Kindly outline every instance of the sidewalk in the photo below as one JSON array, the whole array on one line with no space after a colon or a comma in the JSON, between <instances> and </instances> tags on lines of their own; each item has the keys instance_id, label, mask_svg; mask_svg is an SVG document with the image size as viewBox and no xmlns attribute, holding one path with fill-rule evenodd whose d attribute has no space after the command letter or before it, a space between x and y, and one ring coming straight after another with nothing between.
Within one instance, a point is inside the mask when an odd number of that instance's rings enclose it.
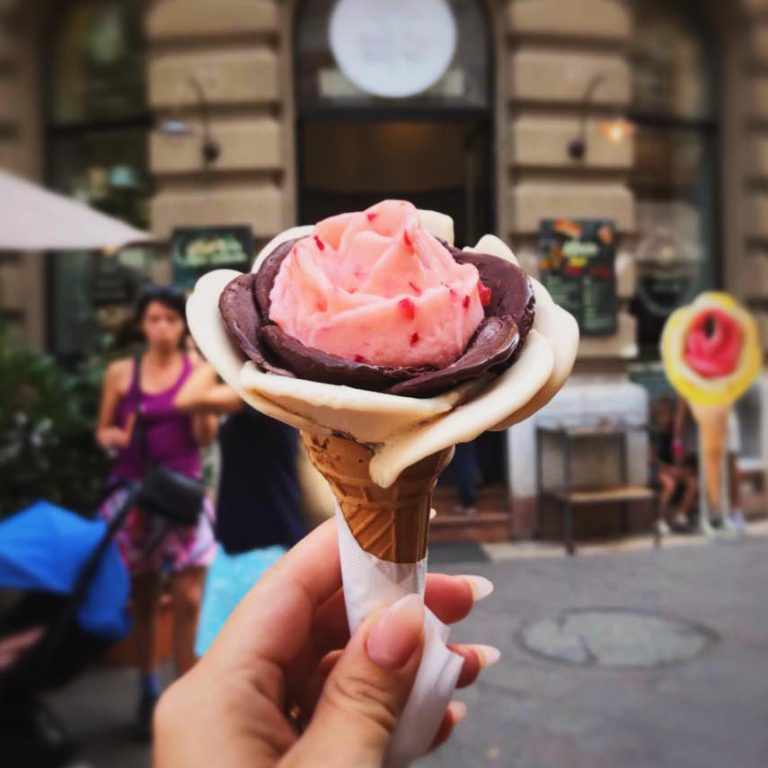
<instances>
[{"instance_id":1,"label":"sidewalk","mask_svg":"<svg viewBox=\"0 0 768 768\"><path fill-rule=\"evenodd\" d=\"M471 619L454 631L453 639L494 643L502 649L502 660L474 687L458 694L470 707L451 744L420 763L421 768L474 768L481 765L526 768L760 768L768 763L768 539L761 525L742 541L675 539L656 552L647 540L600 547L584 547L576 558L563 557L561 549L539 545L492 545L467 549L435 548L434 570L479 573L494 580L497 592L477 607ZM129 726L134 700L134 676L130 671L99 669L50 700L84 745L84 755L95 768L138 768L149 765L148 750L131 743Z\"/></svg>"}]
</instances>

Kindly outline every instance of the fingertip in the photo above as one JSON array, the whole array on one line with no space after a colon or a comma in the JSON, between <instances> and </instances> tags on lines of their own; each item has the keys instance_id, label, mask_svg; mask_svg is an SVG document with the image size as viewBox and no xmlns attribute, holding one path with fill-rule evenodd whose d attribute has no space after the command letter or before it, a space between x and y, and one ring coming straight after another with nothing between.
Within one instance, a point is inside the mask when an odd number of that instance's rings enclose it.
<instances>
[{"instance_id":1,"label":"fingertip","mask_svg":"<svg viewBox=\"0 0 768 768\"><path fill-rule=\"evenodd\" d=\"M477 575L462 575L461 578L465 580L469 585L472 592L474 602L478 602L484 599L493 593L495 587L492 581L485 577Z\"/></svg>"},{"instance_id":2,"label":"fingertip","mask_svg":"<svg viewBox=\"0 0 768 768\"><path fill-rule=\"evenodd\" d=\"M455 700L450 703L443 716L442 720L429 751L433 751L446 742L451 736L456 725L466 716L467 710L466 705L462 702Z\"/></svg>"},{"instance_id":3,"label":"fingertip","mask_svg":"<svg viewBox=\"0 0 768 768\"><path fill-rule=\"evenodd\" d=\"M454 699L449 705L448 712L453 721L454 725L461 721L467 715L467 707L465 703Z\"/></svg>"},{"instance_id":4,"label":"fingertip","mask_svg":"<svg viewBox=\"0 0 768 768\"><path fill-rule=\"evenodd\" d=\"M466 578L458 576L452 576L444 574L430 574L427 579L425 595L425 602L427 606L442 622L449 624L455 623L465 618L470 612L475 601L472 586Z\"/></svg>"},{"instance_id":5,"label":"fingertip","mask_svg":"<svg viewBox=\"0 0 768 768\"><path fill-rule=\"evenodd\" d=\"M479 654L470 646L450 645L450 650L462 656L464 660L457 682L457 688L464 688L474 683L479 676L482 666L482 660Z\"/></svg>"},{"instance_id":6,"label":"fingertip","mask_svg":"<svg viewBox=\"0 0 768 768\"><path fill-rule=\"evenodd\" d=\"M474 643L473 648L480 657L481 667L483 668L491 666L497 663L501 657L501 651L497 648L491 645L475 644Z\"/></svg>"}]
</instances>

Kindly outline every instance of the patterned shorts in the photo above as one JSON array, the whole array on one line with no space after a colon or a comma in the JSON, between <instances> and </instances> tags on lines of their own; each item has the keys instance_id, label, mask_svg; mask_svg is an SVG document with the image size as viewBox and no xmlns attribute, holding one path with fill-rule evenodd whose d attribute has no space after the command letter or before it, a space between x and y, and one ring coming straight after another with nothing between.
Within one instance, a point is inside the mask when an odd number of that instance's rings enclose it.
<instances>
[{"instance_id":1,"label":"patterned shorts","mask_svg":"<svg viewBox=\"0 0 768 768\"><path fill-rule=\"evenodd\" d=\"M137 508L131 509L115 538L123 560L132 576L150 572L176 572L195 567L206 567L213 561L217 546L214 535L215 512L212 498L206 493L201 514L197 526L188 528L169 525L157 516L149 515ZM100 516L109 522L117 515L128 492L126 488L119 488L108 497L99 510Z\"/></svg>"}]
</instances>

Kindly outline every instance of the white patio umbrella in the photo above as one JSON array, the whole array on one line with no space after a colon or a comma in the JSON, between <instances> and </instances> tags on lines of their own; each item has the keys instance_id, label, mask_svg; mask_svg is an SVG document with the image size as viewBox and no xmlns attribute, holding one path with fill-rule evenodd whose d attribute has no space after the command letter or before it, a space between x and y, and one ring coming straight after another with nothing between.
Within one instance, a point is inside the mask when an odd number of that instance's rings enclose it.
<instances>
[{"instance_id":1,"label":"white patio umbrella","mask_svg":"<svg viewBox=\"0 0 768 768\"><path fill-rule=\"evenodd\" d=\"M116 249L128 244L153 241L153 237L149 234L95 210L82 203L45 189L0 169L0 250L15 251Z\"/></svg>"}]
</instances>

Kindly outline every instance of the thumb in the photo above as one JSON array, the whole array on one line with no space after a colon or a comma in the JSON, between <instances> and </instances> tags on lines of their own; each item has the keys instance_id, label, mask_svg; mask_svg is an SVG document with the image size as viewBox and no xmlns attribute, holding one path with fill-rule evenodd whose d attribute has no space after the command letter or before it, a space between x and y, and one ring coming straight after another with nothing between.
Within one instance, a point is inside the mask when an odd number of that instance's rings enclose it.
<instances>
[{"instance_id":1,"label":"thumb","mask_svg":"<svg viewBox=\"0 0 768 768\"><path fill-rule=\"evenodd\" d=\"M423 624L424 609L421 597L411 593L368 618L357 630L327 679L309 726L302 737L287 756L286 764L356 768L380 767L413 685L422 655L424 640Z\"/></svg>"}]
</instances>

